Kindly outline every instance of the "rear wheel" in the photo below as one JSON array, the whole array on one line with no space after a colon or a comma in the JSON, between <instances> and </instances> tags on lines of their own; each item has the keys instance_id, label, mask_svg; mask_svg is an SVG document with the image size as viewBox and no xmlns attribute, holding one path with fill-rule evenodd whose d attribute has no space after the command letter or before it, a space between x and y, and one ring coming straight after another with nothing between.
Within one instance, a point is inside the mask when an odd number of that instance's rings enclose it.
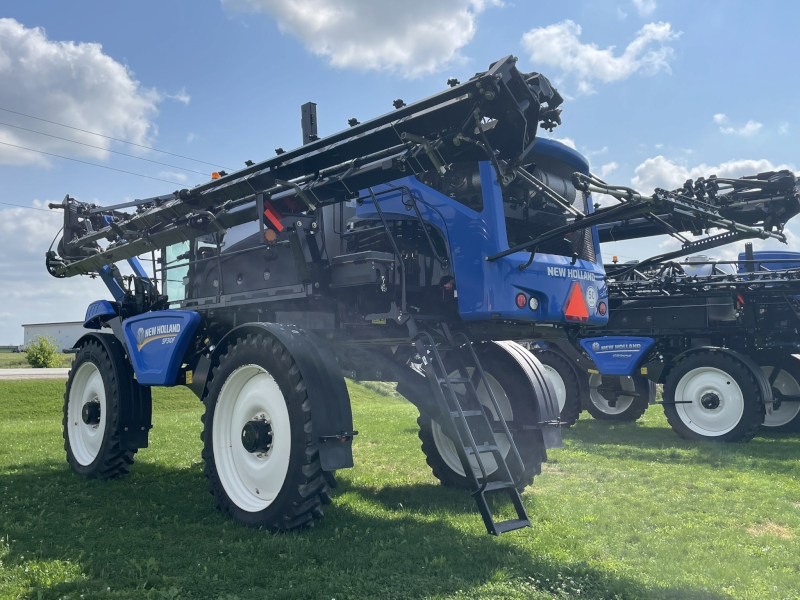
<instances>
[{"instance_id":1,"label":"rear wheel","mask_svg":"<svg viewBox=\"0 0 800 600\"><path fill-rule=\"evenodd\" d=\"M800 397L800 362L791 356L787 356L777 360L761 361L761 367L771 384L776 400L782 396L789 396ZM800 402L781 400L777 407L773 407L772 411L766 414L763 425L770 432L795 433L800 432Z\"/></svg>"},{"instance_id":2,"label":"rear wheel","mask_svg":"<svg viewBox=\"0 0 800 600\"><path fill-rule=\"evenodd\" d=\"M515 369L510 369L503 361L493 357L481 358L484 372L494 394L502 415L512 430L518 425L520 430L511 433L525 467L525 471L518 487L521 491L533 483L534 476L541 473L541 463L545 460L546 452L541 437L531 430L522 431L521 423L515 422L515 417L521 420L528 411L518 404L530 396L529 385ZM419 434L423 451L435 477L445 485L465 489L472 489L471 479L467 478L454 443L443 431L439 423L422 413L418 418ZM497 463L492 453L481 453L481 459L487 472L487 478L491 481L499 476ZM477 390L481 403L490 418L497 416L486 388L481 381ZM511 446L506 434L496 433L495 438L504 458L508 456ZM474 457L470 457L470 463L476 476L480 479L480 469ZM457 393L464 394L464 384L453 385ZM471 367L467 369L471 377L473 371ZM455 370L450 376L458 376Z\"/></svg>"},{"instance_id":3,"label":"rear wheel","mask_svg":"<svg viewBox=\"0 0 800 600\"><path fill-rule=\"evenodd\" d=\"M278 531L313 525L314 519L323 516L322 506L330 502L329 489L335 485L334 474L322 472L316 445L312 442L311 409L302 375L287 349L271 336L261 334L238 340L220 357L204 396L206 411L203 417L203 457L206 463L205 473L219 509L245 525Z\"/></svg>"},{"instance_id":4,"label":"rear wheel","mask_svg":"<svg viewBox=\"0 0 800 600\"><path fill-rule=\"evenodd\" d=\"M593 372L589 377L589 401L587 405L587 409L594 419L625 422L633 422L639 419L645 412L649 404L652 391L649 380L639 375L628 376L601 375Z\"/></svg>"},{"instance_id":5,"label":"rear wheel","mask_svg":"<svg viewBox=\"0 0 800 600\"><path fill-rule=\"evenodd\" d=\"M136 450L122 450L120 435L120 404L127 399L133 382L120 379L128 373L123 365L115 365L112 357L99 341L90 340L80 348L76 354L69 374L64 398L63 419L63 434L67 461L74 472L91 478L108 479L127 474L133 462Z\"/></svg>"},{"instance_id":6,"label":"rear wheel","mask_svg":"<svg viewBox=\"0 0 800 600\"><path fill-rule=\"evenodd\" d=\"M534 353L536 357L541 362L550 379L554 389L558 403L562 425L567 427L575 423L579 418L581 410L581 399L580 386L577 373L571 363L560 354L555 352L545 350Z\"/></svg>"},{"instance_id":7,"label":"rear wheel","mask_svg":"<svg viewBox=\"0 0 800 600\"><path fill-rule=\"evenodd\" d=\"M710 440L728 442L746 442L753 438L764 420L765 409L762 396L755 375L747 364L731 355L715 352L699 352L683 358L667 375L664 391L664 409L668 422L681 438L693 440Z\"/></svg>"}]
</instances>

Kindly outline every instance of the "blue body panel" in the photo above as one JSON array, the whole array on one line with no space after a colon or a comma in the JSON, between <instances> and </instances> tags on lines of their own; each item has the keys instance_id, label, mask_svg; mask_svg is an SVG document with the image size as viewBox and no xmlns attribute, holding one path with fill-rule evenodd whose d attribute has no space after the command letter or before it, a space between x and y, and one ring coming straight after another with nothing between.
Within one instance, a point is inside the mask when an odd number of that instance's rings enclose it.
<instances>
[{"instance_id":1,"label":"blue body panel","mask_svg":"<svg viewBox=\"0 0 800 600\"><path fill-rule=\"evenodd\" d=\"M756 271L760 268L771 270L793 269L800 268L800 253L787 251L758 251L753 253ZM738 272L746 272L746 257L745 253L740 253L738 257ZM769 262L771 261L782 261L780 262Z\"/></svg>"},{"instance_id":2,"label":"blue body panel","mask_svg":"<svg viewBox=\"0 0 800 600\"><path fill-rule=\"evenodd\" d=\"M644 360L655 342L653 338L639 337L609 336L594 338L581 339L580 344L593 360L601 374L608 375L632 375Z\"/></svg>"},{"instance_id":3,"label":"blue body panel","mask_svg":"<svg viewBox=\"0 0 800 600\"><path fill-rule=\"evenodd\" d=\"M100 329L103 321L103 317L113 318L118 315L113 305L108 300L98 300L89 305L87 309L83 327L89 329Z\"/></svg>"},{"instance_id":4,"label":"blue body panel","mask_svg":"<svg viewBox=\"0 0 800 600\"><path fill-rule=\"evenodd\" d=\"M127 319L123 323L123 330L126 343L137 380L141 385L164 386L175 385L178 373L188 346L193 339L200 320L200 315L193 311L175 310L152 311Z\"/></svg>"},{"instance_id":5,"label":"blue body panel","mask_svg":"<svg viewBox=\"0 0 800 600\"><path fill-rule=\"evenodd\" d=\"M501 189L490 162L479 163L484 202L483 212L477 212L421 183L413 176L397 180L388 185L376 187L375 192L405 185L415 194L422 217L443 232L452 257L452 268L456 281L460 316L468 322L491 319L559 323L565 322L564 311L573 282L578 281L586 298L589 287L594 288L596 302L588 307L588 325L606 325L608 318L597 313L597 306L601 301L607 303L608 295L596 231L593 235L597 264L580 259L572 266L570 257L539 254L527 269L520 271L519 266L528 262L530 254L526 252L515 253L491 262L486 260L487 256L509 249ZM537 141L534 152L562 160L579 171L588 173L588 165L581 155L560 143L544 139ZM380 195L381 208L388 218L410 218L401 193ZM515 298L519 292L539 299L539 308L535 311L516 307ZM358 217L377 218L377 213L369 201L357 209ZM588 201L591 213L591 197Z\"/></svg>"}]
</instances>

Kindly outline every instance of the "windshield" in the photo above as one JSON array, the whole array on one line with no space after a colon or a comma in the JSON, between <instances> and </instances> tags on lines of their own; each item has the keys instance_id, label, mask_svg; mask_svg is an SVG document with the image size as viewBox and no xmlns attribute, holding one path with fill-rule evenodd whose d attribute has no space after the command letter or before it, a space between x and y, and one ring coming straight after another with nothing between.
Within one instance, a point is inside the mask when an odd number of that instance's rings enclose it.
<instances>
[{"instance_id":1,"label":"windshield","mask_svg":"<svg viewBox=\"0 0 800 600\"><path fill-rule=\"evenodd\" d=\"M528 181L523 174L518 174L514 181L503 190L504 209L509 248L531 241L544 234L573 222L577 210L582 214L587 214L587 199L584 193L576 190L571 181L574 168L562 162L543 155L534 155L535 162L525 166L526 171L557 194L559 198L554 198L541 191L535 182ZM535 252L571 257L574 253L581 259L596 263L594 246L590 228L583 228L559 238L538 245ZM560 199L566 200L567 207Z\"/></svg>"}]
</instances>

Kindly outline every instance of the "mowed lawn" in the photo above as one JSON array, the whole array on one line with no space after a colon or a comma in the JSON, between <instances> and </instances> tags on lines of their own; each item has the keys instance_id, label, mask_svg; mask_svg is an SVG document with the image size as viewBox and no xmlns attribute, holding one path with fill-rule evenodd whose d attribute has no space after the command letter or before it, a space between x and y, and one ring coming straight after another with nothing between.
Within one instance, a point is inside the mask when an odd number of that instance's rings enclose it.
<instances>
[{"instance_id":1,"label":"mowed lawn","mask_svg":"<svg viewBox=\"0 0 800 600\"><path fill-rule=\"evenodd\" d=\"M130 476L114 481L90 481L71 474L64 460L60 428L63 381L0 382L0 598L313 598L341 600L355 598L800 598L800 437L760 436L748 445L697 444L680 441L667 426L660 407L651 407L641 423L615 426L585 418L564 434L565 448L549 452L551 460L524 496L534 527L497 538L488 537L469 493L437 486L419 449L414 407L403 401L379 395L359 385L350 385L358 435L355 444L356 468L341 472L333 503L314 529L279 536L238 526L215 511L200 462L200 404L186 389L155 390L155 422L150 448L140 451Z\"/></svg>"},{"instance_id":2,"label":"mowed lawn","mask_svg":"<svg viewBox=\"0 0 800 600\"><path fill-rule=\"evenodd\" d=\"M20 368L30 368L30 365L27 361L27 353L0 353L0 369L9 368L17 369ZM60 362L58 365L59 368L67 368L71 366L74 355L72 354L59 354L58 357Z\"/></svg>"}]
</instances>

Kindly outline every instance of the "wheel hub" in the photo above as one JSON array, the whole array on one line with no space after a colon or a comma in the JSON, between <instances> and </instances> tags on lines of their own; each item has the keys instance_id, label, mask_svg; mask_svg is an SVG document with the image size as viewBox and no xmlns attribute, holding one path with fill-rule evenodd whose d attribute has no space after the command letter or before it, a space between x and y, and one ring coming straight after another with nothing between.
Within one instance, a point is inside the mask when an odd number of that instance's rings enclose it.
<instances>
[{"instance_id":1,"label":"wheel hub","mask_svg":"<svg viewBox=\"0 0 800 600\"><path fill-rule=\"evenodd\" d=\"M715 393L709 392L701 396L701 404L705 409L712 410L719 408L720 404L720 398Z\"/></svg>"},{"instance_id":2,"label":"wheel hub","mask_svg":"<svg viewBox=\"0 0 800 600\"><path fill-rule=\"evenodd\" d=\"M99 425L101 417L101 406L98 399L94 399L84 404L81 410L81 417L84 424L92 426L96 426Z\"/></svg>"},{"instance_id":3,"label":"wheel hub","mask_svg":"<svg viewBox=\"0 0 800 600\"><path fill-rule=\"evenodd\" d=\"M272 447L273 439L271 424L265 419L259 418L247 422L242 429L241 443L246 451L261 458L265 457L269 452Z\"/></svg>"}]
</instances>

